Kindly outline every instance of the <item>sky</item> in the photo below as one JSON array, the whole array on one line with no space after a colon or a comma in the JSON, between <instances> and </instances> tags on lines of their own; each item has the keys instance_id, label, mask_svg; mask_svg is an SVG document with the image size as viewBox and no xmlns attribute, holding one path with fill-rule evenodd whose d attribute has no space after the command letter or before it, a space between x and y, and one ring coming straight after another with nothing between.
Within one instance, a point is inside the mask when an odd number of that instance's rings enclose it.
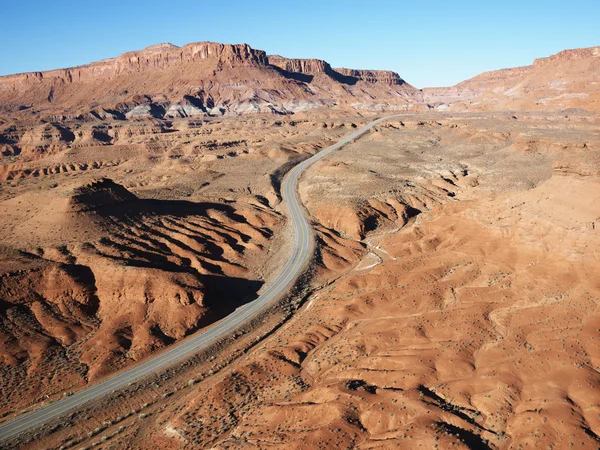
<instances>
[{"instance_id":1,"label":"sky","mask_svg":"<svg viewBox=\"0 0 600 450\"><path fill-rule=\"evenodd\" d=\"M415 87L449 86L485 71L531 64L535 58L547 56L565 49L600 45L600 0L501 0L415 0L411 1L345 0L298 1L286 0L141 1L133 0L52 0L1 0L0 55L0 75L75 66L164 42L180 45L198 41L212 41L226 43L246 43L269 54L279 54L287 57L324 59L334 67L394 70Z\"/></svg>"}]
</instances>

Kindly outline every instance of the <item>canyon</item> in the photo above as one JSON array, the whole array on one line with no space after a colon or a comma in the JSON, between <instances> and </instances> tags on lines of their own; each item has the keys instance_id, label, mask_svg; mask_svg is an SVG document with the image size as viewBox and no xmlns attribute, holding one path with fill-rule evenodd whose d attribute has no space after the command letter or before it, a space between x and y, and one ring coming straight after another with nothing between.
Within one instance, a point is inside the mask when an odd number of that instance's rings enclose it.
<instances>
[{"instance_id":1,"label":"canyon","mask_svg":"<svg viewBox=\"0 0 600 450\"><path fill-rule=\"evenodd\" d=\"M448 88L415 88L394 71L334 68L324 60L287 58L241 45L200 42L179 47L165 43L79 67L0 77L0 374L2 423L127 370L211 327L264 292L291 254L292 226L280 186L293 167L381 116L392 116L310 167L300 180L297 192L314 231L315 247L309 268L292 290L254 321L182 363L3 443L2 448L384 448L561 448L598 446L598 325L600 230L600 47L564 51L528 66L485 73Z\"/></svg>"}]
</instances>

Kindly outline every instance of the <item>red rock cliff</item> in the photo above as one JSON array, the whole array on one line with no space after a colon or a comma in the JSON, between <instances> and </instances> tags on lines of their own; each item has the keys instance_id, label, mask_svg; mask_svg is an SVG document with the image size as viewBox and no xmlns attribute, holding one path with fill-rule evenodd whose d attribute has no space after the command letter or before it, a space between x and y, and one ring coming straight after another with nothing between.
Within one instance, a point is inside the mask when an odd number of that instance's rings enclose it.
<instances>
[{"instance_id":1,"label":"red rock cliff","mask_svg":"<svg viewBox=\"0 0 600 450\"><path fill-rule=\"evenodd\" d=\"M533 64L534 67L540 67L559 61L569 61L589 59L596 58L600 58L600 45L595 47L574 49L562 51L548 57L536 59Z\"/></svg>"},{"instance_id":2,"label":"red rock cliff","mask_svg":"<svg viewBox=\"0 0 600 450\"><path fill-rule=\"evenodd\" d=\"M142 71L148 69L158 69L204 59L214 59L223 65L236 66L254 64L267 65L266 53L260 50L256 50L245 44L238 44L234 45L209 42L191 43L180 47L170 44L162 44L151 46L139 51L127 52L115 58L107 59L78 67L40 72L25 73L0 77L0 90L11 90L22 91L39 82L51 80L61 84L98 79L108 79L128 73Z\"/></svg>"},{"instance_id":3,"label":"red rock cliff","mask_svg":"<svg viewBox=\"0 0 600 450\"><path fill-rule=\"evenodd\" d=\"M402 85L406 83L396 72L384 70L359 70L343 68L339 68L334 70L345 76L354 77L369 83L379 83L391 86L396 85Z\"/></svg>"},{"instance_id":4,"label":"red rock cliff","mask_svg":"<svg viewBox=\"0 0 600 450\"><path fill-rule=\"evenodd\" d=\"M277 55L269 55L268 60L269 64L280 68L289 72L312 74L323 73L330 74L332 71L331 66L326 61L317 59L299 59L287 58Z\"/></svg>"}]
</instances>

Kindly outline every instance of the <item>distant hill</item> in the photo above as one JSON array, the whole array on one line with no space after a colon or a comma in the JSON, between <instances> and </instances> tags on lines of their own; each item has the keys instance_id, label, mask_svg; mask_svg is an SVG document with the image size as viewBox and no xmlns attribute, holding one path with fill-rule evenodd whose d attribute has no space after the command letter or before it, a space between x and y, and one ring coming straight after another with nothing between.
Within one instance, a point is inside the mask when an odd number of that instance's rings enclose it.
<instances>
[{"instance_id":1,"label":"distant hill","mask_svg":"<svg viewBox=\"0 0 600 450\"><path fill-rule=\"evenodd\" d=\"M328 62L312 59L306 60L290 59L277 56L269 57L264 51L254 49L246 44L233 45L199 41L179 47L171 44L154 45L139 51L128 52L116 57L72 68L19 74L0 77L0 112L11 115L58 118L99 119L123 119L234 115L261 112L286 114L321 106L350 105L363 109L406 109L409 105L421 101L422 94L394 72L344 69L332 69Z\"/></svg>"},{"instance_id":2,"label":"distant hill","mask_svg":"<svg viewBox=\"0 0 600 450\"><path fill-rule=\"evenodd\" d=\"M585 109L591 111L600 111L600 46L562 51L549 57L536 59L532 65L486 72L448 88L424 88L424 101L434 106L456 104L455 107L474 110L558 110L572 108Z\"/></svg>"}]
</instances>

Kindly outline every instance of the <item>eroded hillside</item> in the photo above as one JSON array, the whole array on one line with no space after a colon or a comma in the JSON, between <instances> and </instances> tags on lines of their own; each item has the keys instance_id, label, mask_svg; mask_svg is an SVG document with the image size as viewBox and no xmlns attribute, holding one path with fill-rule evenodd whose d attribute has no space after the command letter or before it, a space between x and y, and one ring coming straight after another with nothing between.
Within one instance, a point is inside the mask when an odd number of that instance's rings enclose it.
<instances>
[{"instance_id":1,"label":"eroded hillside","mask_svg":"<svg viewBox=\"0 0 600 450\"><path fill-rule=\"evenodd\" d=\"M71 441L85 444L102 443L102 448L142 448L159 443L163 448L449 448L493 448L595 446L600 432L597 412L597 310L600 288L595 272L599 261L600 139L597 119L584 115L566 117L541 113L521 114L480 114L408 116L383 123L364 138L315 165L302 179L299 190L317 229L318 255L313 281L315 289L292 319L245 355L218 371L214 362L190 366L175 383L181 386L164 394L129 394L129 405L147 402L138 419L126 415L112 426L100 425L98 434ZM58 431L47 442L57 446L71 442ZM112 417L105 404L100 417Z\"/></svg>"},{"instance_id":2,"label":"eroded hillside","mask_svg":"<svg viewBox=\"0 0 600 450\"><path fill-rule=\"evenodd\" d=\"M30 147L23 146L20 154L3 157L1 216L2 275L0 279L2 360L3 411L4 415L97 380L142 359L225 316L249 300L270 280L279 264L287 258L288 246L285 215L280 207L280 181L287 168L362 123L361 117L330 119L319 119L181 120L166 123L141 122L130 126L106 121L102 127L113 132L111 142L92 140L81 124L65 124L63 129L79 129L82 133L72 143L61 141L61 135L33 135Z\"/></svg>"},{"instance_id":3,"label":"eroded hillside","mask_svg":"<svg viewBox=\"0 0 600 450\"><path fill-rule=\"evenodd\" d=\"M324 60L285 58L241 45L197 43L180 47L164 44L75 68L0 77L0 388L0 416L6 421L31 408L51 402L145 360L218 321L258 296L290 257L291 229L280 191L283 177L293 166L374 119L374 112L403 111L306 170L297 189L315 234L316 246L308 271L280 303L199 354L5 444L12 448L369 448L594 448L600 441L598 322L600 243L600 120L598 116L598 48L569 50L522 67L486 73L449 88L417 90L393 71L336 69Z\"/></svg>"},{"instance_id":4,"label":"eroded hillside","mask_svg":"<svg viewBox=\"0 0 600 450\"><path fill-rule=\"evenodd\" d=\"M395 72L343 69L339 72L324 61L290 59L274 56L272 63L264 51L255 49L246 44L233 45L210 42L197 42L178 47L171 44L159 44L111 58L76 67L42 72L34 72L0 77L0 115L25 121L43 119L54 121L73 119L95 122L108 119L129 120L160 118L200 117L260 113L288 114L325 106L348 105L370 110L395 109L408 109L423 98L421 92L407 83Z\"/></svg>"},{"instance_id":5,"label":"eroded hillside","mask_svg":"<svg viewBox=\"0 0 600 450\"><path fill-rule=\"evenodd\" d=\"M548 57L536 59L532 65L498 70L483 73L460 83L452 87L424 89L424 101L438 108L447 109L450 104L452 109L481 111L492 110L520 110L557 111L571 109L578 109L596 112L600 111L600 47L591 47L563 51Z\"/></svg>"}]
</instances>

